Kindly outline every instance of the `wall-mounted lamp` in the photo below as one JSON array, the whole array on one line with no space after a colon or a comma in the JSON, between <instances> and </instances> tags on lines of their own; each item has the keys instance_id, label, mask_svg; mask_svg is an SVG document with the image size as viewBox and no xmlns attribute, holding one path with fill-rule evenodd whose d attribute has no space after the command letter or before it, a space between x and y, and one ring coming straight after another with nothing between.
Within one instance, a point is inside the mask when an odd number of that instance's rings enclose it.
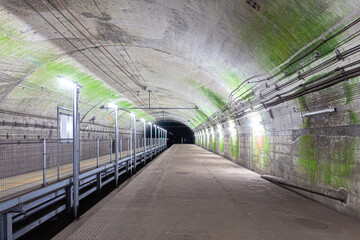
<instances>
[{"instance_id":1,"label":"wall-mounted lamp","mask_svg":"<svg viewBox=\"0 0 360 240\"><path fill-rule=\"evenodd\" d=\"M302 114L301 113L301 117L306 117L322 114L336 112L336 108L328 108L330 109L318 110L320 111L309 112Z\"/></svg>"}]
</instances>

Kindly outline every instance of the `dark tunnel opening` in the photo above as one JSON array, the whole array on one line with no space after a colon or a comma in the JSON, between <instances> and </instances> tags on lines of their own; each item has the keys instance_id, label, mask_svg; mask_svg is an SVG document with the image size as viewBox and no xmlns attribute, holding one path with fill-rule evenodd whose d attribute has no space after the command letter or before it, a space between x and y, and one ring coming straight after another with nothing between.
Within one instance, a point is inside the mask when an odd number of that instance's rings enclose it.
<instances>
[{"instance_id":1,"label":"dark tunnel opening","mask_svg":"<svg viewBox=\"0 0 360 240\"><path fill-rule=\"evenodd\" d=\"M164 121L159 121L155 123L157 125L164 129L168 132L167 137L167 141L168 147L170 147L174 144L194 144L195 142L195 138L194 133L188 126L183 123L177 121L169 120L162 120Z\"/></svg>"}]
</instances>

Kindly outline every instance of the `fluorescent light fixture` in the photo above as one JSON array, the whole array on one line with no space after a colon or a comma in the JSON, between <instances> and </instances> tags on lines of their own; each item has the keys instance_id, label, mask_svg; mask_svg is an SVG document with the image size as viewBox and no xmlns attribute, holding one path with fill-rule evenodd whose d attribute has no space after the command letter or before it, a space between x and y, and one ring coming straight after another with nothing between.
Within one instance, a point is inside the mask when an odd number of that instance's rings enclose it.
<instances>
[{"instance_id":1,"label":"fluorescent light fixture","mask_svg":"<svg viewBox=\"0 0 360 240\"><path fill-rule=\"evenodd\" d=\"M143 118L142 117L141 121L145 122L145 119Z\"/></svg>"},{"instance_id":2,"label":"fluorescent light fixture","mask_svg":"<svg viewBox=\"0 0 360 240\"><path fill-rule=\"evenodd\" d=\"M107 105L111 108L117 109L115 108L119 107L114 103L110 103Z\"/></svg>"},{"instance_id":3,"label":"fluorescent light fixture","mask_svg":"<svg viewBox=\"0 0 360 240\"><path fill-rule=\"evenodd\" d=\"M301 113L301 117L306 117L322 114L336 112L336 108L328 108L330 109L318 110L320 111L309 112L302 114Z\"/></svg>"},{"instance_id":4,"label":"fluorescent light fixture","mask_svg":"<svg viewBox=\"0 0 360 240\"><path fill-rule=\"evenodd\" d=\"M150 122L147 123L150 125L152 125L152 123Z\"/></svg>"},{"instance_id":5,"label":"fluorescent light fixture","mask_svg":"<svg viewBox=\"0 0 360 240\"><path fill-rule=\"evenodd\" d=\"M60 80L59 81L61 84L62 85L67 88L73 88L75 85L75 83L67 78L63 76L58 76L56 77Z\"/></svg>"}]
</instances>

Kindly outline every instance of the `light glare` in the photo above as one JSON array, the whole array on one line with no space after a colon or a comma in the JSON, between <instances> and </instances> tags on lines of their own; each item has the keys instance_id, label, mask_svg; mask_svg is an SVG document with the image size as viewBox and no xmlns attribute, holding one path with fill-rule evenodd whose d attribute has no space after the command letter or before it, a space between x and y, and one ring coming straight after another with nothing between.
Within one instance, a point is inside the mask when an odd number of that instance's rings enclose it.
<instances>
[{"instance_id":1,"label":"light glare","mask_svg":"<svg viewBox=\"0 0 360 240\"><path fill-rule=\"evenodd\" d=\"M74 88L75 84L74 82L63 76L57 76L59 80L59 81L61 84L62 85L67 88Z\"/></svg>"},{"instance_id":2,"label":"light glare","mask_svg":"<svg viewBox=\"0 0 360 240\"><path fill-rule=\"evenodd\" d=\"M118 106L114 103L109 103L109 107L112 108L116 109Z\"/></svg>"},{"instance_id":3,"label":"light glare","mask_svg":"<svg viewBox=\"0 0 360 240\"><path fill-rule=\"evenodd\" d=\"M260 114L259 113L255 113L250 116L250 125L253 131L254 136L264 136L265 134L265 129L262 123L262 118Z\"/></svg>"}]
</instances>

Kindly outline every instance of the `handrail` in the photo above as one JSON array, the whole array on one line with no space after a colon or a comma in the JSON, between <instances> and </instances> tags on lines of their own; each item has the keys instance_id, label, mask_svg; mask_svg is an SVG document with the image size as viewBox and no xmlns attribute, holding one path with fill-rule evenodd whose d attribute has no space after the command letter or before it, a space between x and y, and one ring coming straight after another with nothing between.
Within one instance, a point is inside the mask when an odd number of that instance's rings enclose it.
<instances>
[{"instance_id":1,"label":"handrail","mask_svg":"<svg viewBox=\"0 0 360 240\"><path fill-rule=\"evenodd\" d=\"M72 207L71 195L68 194L73 184L73 177L71 176L67 178L47 185L12 198L4 201L0 203L0 216L5 222L0 223L0 239L15 239L20 237L54 216ZM79 198L81 199L100 189L105 185L109 183L115 179L114 175L115 163L108 163L82 173L79 176L81 193ZM126 163L134 160L140 164L141 162L146 163L144 157L151 159L152 155L157 155L166 149L166 143L155 146L151 149L147 149L144 155L144 151L139 152L134 155L125 157L119 160L118 163L120 172L119 176L127 172ZM66 198L66 204L56 205L57 209L47 212L40 216L30 223L13 232L13 224L49 207L50 206L54 206ZM94 184L96 186L88 188Z\"/></svg>"},{"instance_id":2,"label":"handrail","mask_svg":"<svg viewBox=\"0 0 360 240\"><path fill-rule=\"evenodd\" d=\"M291 183L288 182L281 178L264 174L260 177L271 182L277 183L283 185L298 189L318 195L336 200L340 201L344 203L347 203L348 197L348 193L345 189L341 188L338 190L328 189L320 187L308 186L301 186Z\"/></svg>"}]
</instances>

